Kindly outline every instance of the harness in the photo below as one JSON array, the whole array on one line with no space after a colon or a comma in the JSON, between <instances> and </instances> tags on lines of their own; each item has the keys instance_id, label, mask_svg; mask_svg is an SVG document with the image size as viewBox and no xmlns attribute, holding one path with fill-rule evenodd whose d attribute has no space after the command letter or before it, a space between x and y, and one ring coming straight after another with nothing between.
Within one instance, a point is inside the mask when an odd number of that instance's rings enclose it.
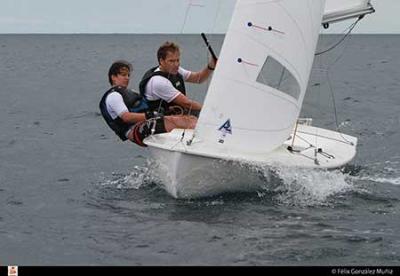
<instances>
[{"instance_id":1,"label":"harness","mask_svg":"<svg viewBox=\"0 0 400 276\"><path fill-rule=\"evenodd\" d=\"M146 86L152 77L157 76L161 76L169 80L175 89L179 90L182 94L186 95L186 90L184 80L182 75L178 73L179 74L173 75L165 72L159 71L154 71L159 67L154 67L147 71L144 75L139 85L139 88L141 96L146 99L150 110L159 112L164 113L169 110L172 105L165 101L161 99L152 101L147 99L145 95L146 90Z\"/></svg>"},{"instance_id":2,"label":"harness","mask_svg":"<svg viewBox=\"0 0 400 276\"><path fill-rule=\"evenodd\" d=\"M107 112L106 99L109 94L114 92L118 92L122 97L125 104L130 112L140 113L144 113L148 110L148 106L144 98L140 95L132 90L128 89L118 86L117 86L108 90L103 96L99 104L100 111L107 124L116 134L122 141L127 141L126 132L131 129L134 124L127 124L119 117L112 119L111 115Z\"/></svg>"}]
</instances>

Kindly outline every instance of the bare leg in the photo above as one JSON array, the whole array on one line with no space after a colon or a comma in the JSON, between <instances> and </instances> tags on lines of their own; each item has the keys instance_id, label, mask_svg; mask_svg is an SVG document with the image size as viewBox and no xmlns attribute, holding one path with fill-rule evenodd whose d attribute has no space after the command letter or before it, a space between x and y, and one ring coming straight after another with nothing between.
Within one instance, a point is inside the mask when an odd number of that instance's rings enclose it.
<instances>
[{"instance_id":1,"label":"bare leg","mask_svg":"<svg viewBox=\"0 0 400 276\"><path fill-rule=\"evenodd\" d=\"M185 129L194 129L196 125L198 119L194 116L165 116L164 119L166 131L169 132L176 128Z\"/></svg>"},{"instance_id":2,"label":"bare leg","mask_svg":"<svg viewBox=\"0 0 400 276\"><path fill-rule=\"evenodd\" d=\"M190 116L184 115L185 116L180 115L176 115L174 116L165 116L164 118L165 128L167 132L169 132L176 128L183 129L194 129L196 125L198 119L194 116ZM134 142L134 133L133 128L129 133L127 138L132 141Z\"/></svg>"}]
</instances>

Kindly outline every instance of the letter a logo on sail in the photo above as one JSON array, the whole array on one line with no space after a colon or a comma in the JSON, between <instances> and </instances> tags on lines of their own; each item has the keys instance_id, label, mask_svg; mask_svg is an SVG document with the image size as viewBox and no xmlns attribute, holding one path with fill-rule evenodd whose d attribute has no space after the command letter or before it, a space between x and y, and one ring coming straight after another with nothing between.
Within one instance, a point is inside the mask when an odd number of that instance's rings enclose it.
<instances>
[{"instance_id":1,"label":"letter a logo on sail","mask_svg":"<svg viewBox=\"0 0 400 276\"><path fill-rule=\"evenodd\" d=\"M218 143L222 144L226 141L225 140L227 134L231 134L232 136L232 128L230 119L229 119L217 130L221 131L222 134L218 141Z\"/></svg>"},{"instance_id":2,"label":"letter a logo on sail","mask_svg":"<svg viewBox=\"0 0 400 276\"><path fill-rule=\"evenodd\" d=\"M223 131L221 132L232 134L232 129L230 119L228 119L219 129L219 131Z\"/></svg>"}]
</instances>

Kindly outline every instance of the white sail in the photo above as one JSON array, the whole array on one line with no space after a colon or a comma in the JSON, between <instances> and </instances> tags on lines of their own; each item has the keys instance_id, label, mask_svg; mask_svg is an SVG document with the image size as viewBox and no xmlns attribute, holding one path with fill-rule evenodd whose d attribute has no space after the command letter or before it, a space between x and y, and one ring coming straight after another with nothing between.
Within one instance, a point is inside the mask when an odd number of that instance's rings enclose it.
<instances>
[{"instance_id":1,"label":"white sail","mask_svg":"<svg viewBox=\"0 0 400 276\"><path fill-rule=\"evenodd\" d=\"M322 23L325 24L345 20L350 18L357 17L367 14L372 13L375 11L369 0L326 0L326 4Z\"/></svg>"},{"instance_id":2,"label":"white sail","mask_svg":"<svg viewBox=\"0 0 400 276\"><path fill-rule=\"evenodd\" d=\"M249 153L267 153L283 144L289 137L298 118L307 87L312 66L326 0L237 0L235 11L223 45L217 67L210 85L198 123L196 131L196 136L204 148L217 148L219 152L228 152L234 156Z\"/></svg>"}]
</instances>

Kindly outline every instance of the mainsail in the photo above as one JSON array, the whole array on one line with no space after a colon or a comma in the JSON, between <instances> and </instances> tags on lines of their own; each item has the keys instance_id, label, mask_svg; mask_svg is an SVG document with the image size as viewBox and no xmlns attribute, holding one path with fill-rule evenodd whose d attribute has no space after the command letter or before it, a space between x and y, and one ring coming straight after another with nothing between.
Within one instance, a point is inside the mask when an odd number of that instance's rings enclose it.
<instances>
[{"instance_id":1,"label":"mainsail","mask_svg":"<svg viewBox=\"0 0 400 276\"><path fill-rule=\"evenodd\" d=\"M216 70L212 79L196 129L196 136L205 148L213 148L220 152L228 152L233 155L239 155L243 153L266 153L282 145L284 141L288 139L298 118L307 87L312 66L323 14L325 7L325 0L238 0L235 9L232 21L226 35Z\"/></svg>"},{"instance_id":2,"label":"mainsail","mask_svg":"<svg viewBox=\"0 0 400 276\"><path fill-rule=\"evenodd\" d=\"M323 24L327 24L348 19L351 18L358 17L362 16L366 14L372 13L375 11L373 7L370 3L370 0L327 0L326 3L323 19Z\"/></svg>"}]
</instances>

